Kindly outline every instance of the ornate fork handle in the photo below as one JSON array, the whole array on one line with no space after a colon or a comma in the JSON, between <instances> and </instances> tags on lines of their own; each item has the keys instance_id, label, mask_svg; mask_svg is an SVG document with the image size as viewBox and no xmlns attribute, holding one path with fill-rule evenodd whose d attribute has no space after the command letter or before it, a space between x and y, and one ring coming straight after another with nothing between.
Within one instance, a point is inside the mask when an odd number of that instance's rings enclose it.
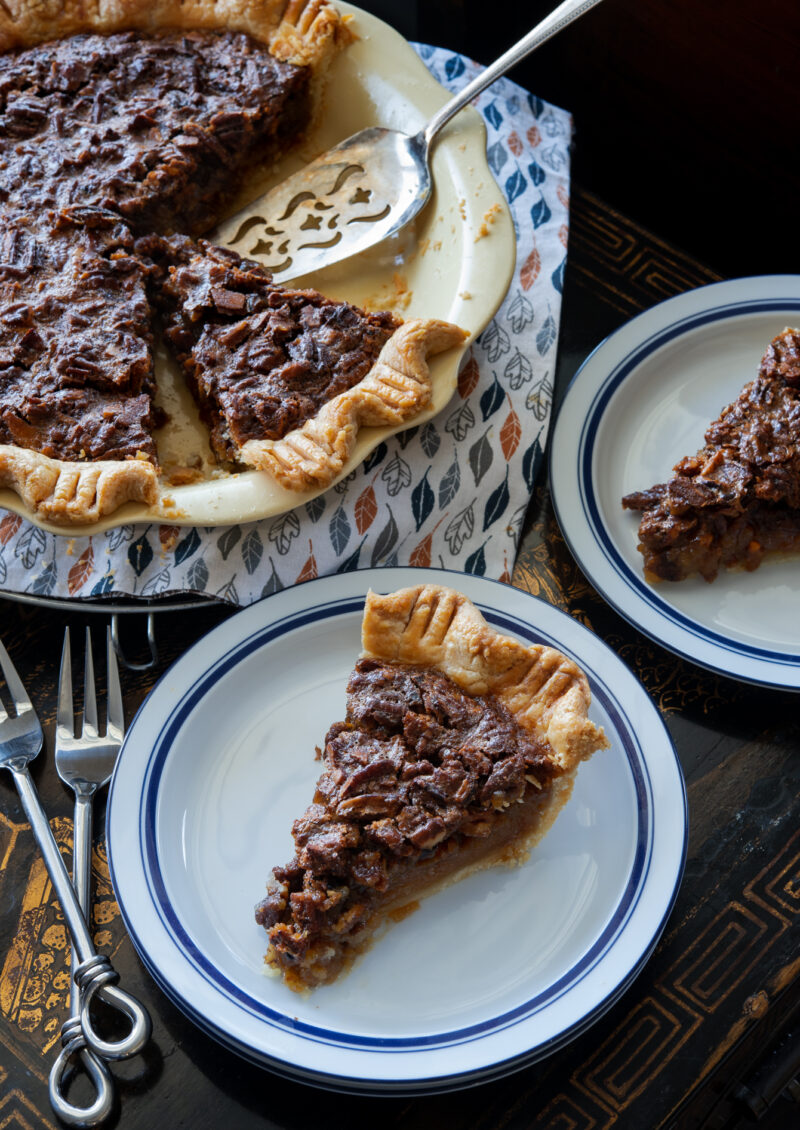
<instances>
[{"instance_id":1,"label":"ornate fork handle","mask_svg":"<svg viewBox=\"0 0 800 1130\"><path fill-rule=\"evenodd\" d=\"M70 1004L70 1018L62 1024L61 1035L62 1049L52 1066L49 1078L49 1094L51 1105L60 1119L68 1125L92 1127L106 1121L114 1106L114 1090L113 1081L105 1062L87 1047L80 1021L81 989L75 980L71 979ZM89 803L82 800L75 805L75 824L73 848L73 885L82 911L87 920L89 915L89 885L87 875L90 865L91 835L79 828L78 804ZM79 1107L68 1101L65 1081L70 1065L77 1055L93 1085L95 1094L94 1102L85 1107ZM72 969L79 964L74 944L72 950Z\"/></svg>"},{"instance_id":2,"label":"ornate fork handle","mask_svg":"<svg viewBox=\"0 0 800 1130\"><path fill-rule=\"evenodd\" d=\"M107 956L97 954L75 891L33 784L26 764L12 762L7 766L13 774L22 804L42 854L54 889L63 911L80 962L72 973L81 994L80 1027L89 1050L104 1059L123 1059L138 1053L149 1039L151 1026L149 1014L137 1000L114 984L118 977ZM92 999L98 992L111 1007L124 1011L131 1021L130 1031L121 1041L107 1042L94 1030L89 1012Z\"/></svg>"},{"instance_id":3,"label":"ornate fork handle","mask_svg":"<svg viewBox=\"0 0 800 1130\"><path fill-rule=\"evenodd\" d=\"M62 1049L50 1072L49 1083L49 1095L52 1108L63 1122L69 1125L91 1127L103 1122L111 1113L114 1102L114 1094L111 1077L105 1063L87 1047L78 1017L72 1017L61 1028ZM93 1085L95 1092L95 1099L88 1107L77 1107L66 1099L64 1081L70 1062L75 1054L79 1054L85 1070Z\"/></svg>"}]
</instances>

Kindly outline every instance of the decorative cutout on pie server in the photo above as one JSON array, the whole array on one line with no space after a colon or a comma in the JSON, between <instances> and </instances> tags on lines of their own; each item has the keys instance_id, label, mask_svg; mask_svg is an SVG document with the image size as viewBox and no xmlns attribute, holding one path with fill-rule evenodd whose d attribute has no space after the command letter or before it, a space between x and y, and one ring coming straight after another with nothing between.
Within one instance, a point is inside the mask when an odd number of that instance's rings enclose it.
<instances>
[{"instance_id":1,"label":"decorative cutout on pie server","mask_svg":"<svg viewBox=\"0 0 800 1130\"><path fill-rule=\"evenodd\" d=\"M413 217L430 192L429 181L420 188L419 171L424 156L416 140L376 126L330 150L222 224L213 235L214 241L237 251L242 256L260 261L279 283L304 275L357 253L391 236Z\"/></svg>"}]
</instances>

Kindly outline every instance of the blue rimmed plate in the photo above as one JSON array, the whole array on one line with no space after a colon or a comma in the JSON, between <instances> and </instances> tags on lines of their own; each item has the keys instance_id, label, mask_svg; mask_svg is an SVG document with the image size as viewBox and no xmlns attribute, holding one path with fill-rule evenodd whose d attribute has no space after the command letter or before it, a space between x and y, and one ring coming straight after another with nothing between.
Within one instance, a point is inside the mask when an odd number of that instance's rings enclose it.
<instances>
[{"instance_id":1,"label":"blue rimmed plate","mask_svg":"<svg viewBox=\"0 0 800 1130\"><path fill-rule=\"evenodd\" d=\"M140 955L164 992L206 1032L255 1062L316 1085L378 1094L444 1090L481 1082L535 1061L574 1037L618 998L651 952L675 898L683 867L687 827L683 779L669 736L648 696L628 669L595 635L550 605L495 581L436 570L378 569L324 578L284 591L244 610L209 633L163 676L133 721L114 774L108 812L108 841L114 886L122 913ZM342 717L346 681L360 647L360 625L367 588L385 592L423 581L449 583L467 594L496 628L527 641L548 643L571 655L588 674L593 694L592 716L605 727L612 746L581 767L571 800L525 866L477 874L439 894L392 928L336 983L301 997L264 972L265 936L252 917L272 867L292 858L291 823L308 805L320 767L313 755L330 722Z\"/></svg>"},{"instance_id":2,"label":"blue rimmed plate","mask_svg":"<svg viewBox=\"0 0 800 1130\"><path fill-rule=\"evenodd\" d=\"M709 585L697 576L678 583L647 584L637 546L638 514L621 509L622 495L667 480L677 460L702 448L705 428L757 373L761 356L772 337L788 325L800 325L800 276L763 276L714 284L674 297L636 317L602 343L578 371L561 406L550 443L550 483L556 515L569 548L593 585L615 609L651 638L701 666L741 680L787 689L800 689L800 574L797 555L769 558L754 572L728 570Z\"/></svg>"}]
</instances>

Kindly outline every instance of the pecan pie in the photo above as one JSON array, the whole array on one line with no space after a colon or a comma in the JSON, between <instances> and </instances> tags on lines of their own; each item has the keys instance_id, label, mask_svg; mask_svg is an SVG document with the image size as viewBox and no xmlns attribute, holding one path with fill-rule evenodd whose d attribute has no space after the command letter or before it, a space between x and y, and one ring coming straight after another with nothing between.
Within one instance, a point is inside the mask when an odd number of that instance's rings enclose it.
<instances>
[{"instance_id":1,"label":"pecan pie","mask_svg":"<svg viewBox=\"0 0 800 1130\"><path fill-rule=\"evenodd\" d=\"M552 648L524 645L493 630L466 597L445 587L420 586L384 596L368 594L362 630L363 654L349 680L345 719L329 728L321 756L324 764L311 806L294 825L295 856L287 866L274 868L274 879L255 916L269 936L268 965L281 972L291 989L305 989L333 981L368 944L378 927L428 893L481 867L524 861L533 843L548 829L570 794L579 763L609 744L602 731L587 718L590 695L586 678L575 664Z\"/></svg>"},{"instance_id":2,"label":"pecan pie","mask_svg":"<svg viewBox=\"0 0 800 1130\"><path fill-rule=\"evenodd\" d=\"M675 465L673 477L666 483L627 495L621 502L625 508L643 512L639 528L639 549L644 557L645 573L653 580L681 580L696 572L709 582L715 579L721 567L742 566L749 571L757 568L766 553L800 548L800 330L786 329L768 345L757 376L720 415L705 432L705 445L696 455L686 457Z\"/></svg>"},{"instance_id":3,"label":"pecan pie","mask_svg":"<svg viewBox=\"0 0 800 1130\"><path fill-rule=\"evenodd\" d=\"M359 425L374 420L362 401L374 402L375 390L352 391L379 366L380 351L401 328L389 315L371 315L311 293L280 292L261 268L201 243L186 251L165 286L153 288L160 272L137 248L179 231L196 236L218 221L252 165L273 159L304 132L319 101L320 82L330 58L350 36L328 0L110 0L99 5L63 0L54 16L33 0L0 9L0 138L0 485L15 488L33 513L60 524L94 521L129 499L154 504L158 497L157 458L152 429L164 422L154 407L153 345L155 306L167 311L173 340L221 457L270 472L291 489L328 484L342 468ZM402 422L427 404L427 353L443 347L439 322L415 336L416 396L390 418ZM360 404L317 426L321 407L347 390ZM311 460L303 453L315 426L322 437ZM264 373L265 357L280 343L284 355ZM265 407L271 399L281 404L271 418Z\"/></svg>"}]
</instances>

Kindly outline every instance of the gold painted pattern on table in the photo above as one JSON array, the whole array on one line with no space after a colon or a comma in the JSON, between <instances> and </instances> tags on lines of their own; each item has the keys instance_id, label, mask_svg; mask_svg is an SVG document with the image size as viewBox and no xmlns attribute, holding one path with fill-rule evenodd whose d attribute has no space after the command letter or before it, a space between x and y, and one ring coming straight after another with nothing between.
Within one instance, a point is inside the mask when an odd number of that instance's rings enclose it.
<instances>
[{"instance_id":1,"label":"gold painted pattern on table","mask_svg":"<svg viewBox=\"0 0 800 1130\"><path fill-rule=\"evenodd\" d=\"M27 824L16 824L0 813L0 891L17 916L8 925L10 939L0 971L0 1013L3 1019L0 1040L40 1078L45 1078L60 1037L61 1026L68 1016L70 984L70 948L68 931L42 858ZM99 951L113 955L127 937L113 896L104 844L92 852L93 892L92 922L94 942ZM59 817L50 823L57 843L65 858L72 858L72 822ZM9 892L22 890L22 899L16 900Z\"/></svg>"},{"instance_id":2,"label":"gold painted pattern on table","mask_svg":"<svg viewBox=\"0 0 800 1130\"><path fill-rule=\"evenodd\" d=\"M720 275L672 248L668 244L640 228L590 193L576 188L572 196L573 205L570 230L570 265L576 282L628 318L662 300L695 287L721 280Z\"/></svg>"},{"instance_id":3,"label":"gold painted pattern on table","mask_svg":"<svg viewBox=\"0 0 800 1130\"><path fill-rule=\"evenodd\" d=\"M669 951L679 955L655 981L654 992L632 1004L597 1050L572 1074L570 1092L557 1095L540 1114L535 1125L546 1130L559 1130L565 1125L596 1130L612 1126L620 1115L653 1083L682 1048L687 1063L693 1063L691 1084L694 1088L712 1070L729 1045L762 1016L783 985L780 976L754 992L751 985L766 951L800 922L800 830L735 899L710 918L698 935L689 915L667 939ZM739 997L739 1017L726 1044L719 1045L704 1064L701 1057L708 1047L701 1030L704 1022L733 994ZM667 948L662 940L656 953ZM796 975L796 961L789 970ZM669 1124L667 1117L659 1125Z\"/></svg>"}]
</instances>

